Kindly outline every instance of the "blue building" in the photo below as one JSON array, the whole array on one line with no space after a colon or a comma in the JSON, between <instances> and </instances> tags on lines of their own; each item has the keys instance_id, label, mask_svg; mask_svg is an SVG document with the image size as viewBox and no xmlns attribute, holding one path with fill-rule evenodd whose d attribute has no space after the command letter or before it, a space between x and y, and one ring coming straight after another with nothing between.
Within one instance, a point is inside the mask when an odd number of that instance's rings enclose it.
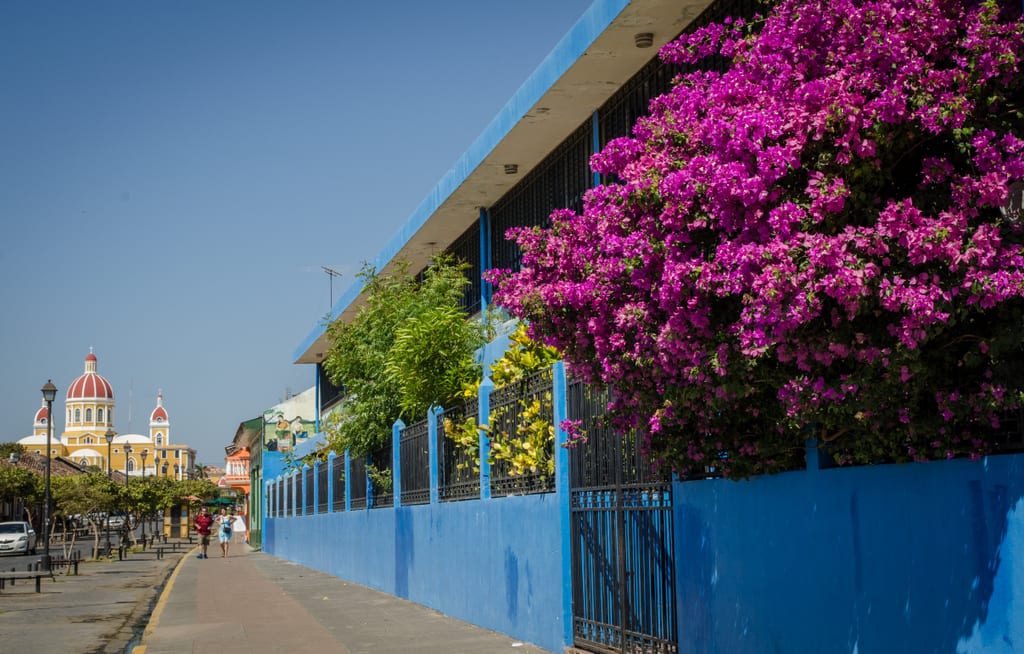
<instances>
[{"instance_id":1,"label":"blue building","mask_svg":"<svg viewBox=\"0 0 1024 654\"><path fill-rule=\"evenodd\" d=\"M556 433L554 480L523 491L508 491L487 466L468 480L455 474L444 441L441 413L433 412L414 425L395 424L392 449L378 463L392 471L394 488L378 489L365 472L366 461L339 451L311 467L291 471L264 455L262 547L268 552L407 599L556 652L570 646L592 652L1024 652L1024 475L1024 457L1012 455L905 466L833 469L823 466L811 446L804 469L741 483L712 479L682 483L650 477L636 462L636 445L608 434L593 437L599 456L616 462L613 474L586 466L587 453L558 447L566 434ZM471 263L470 286L462 301L469 315L488 305L491 293L479 275L484 269L517 267L518 251L503 238L509 226L545 224L553 208L580 209L583 192L601 182L586 165L591 154L628 131L653 98L667 90L676 72L655 59L657 49L680 33L728 15L751 14L754 3L596 0L370 263L384 273L403 261L420 270L440 250ZM552 420L592 418L602 401L555 365L539 390L553 397ZM292 359L315 367L317 416L337 403L341 395L320 368L329 347L324 326L318 326L299 344ZM358 311L361 287L353 285L334 304L329 319L347 321ZM478 405L462 409L485 423L490 407L506 400L484 385ZM426 454L416 464L406 457L406 447Z\"/></svg>"}]
</instances>

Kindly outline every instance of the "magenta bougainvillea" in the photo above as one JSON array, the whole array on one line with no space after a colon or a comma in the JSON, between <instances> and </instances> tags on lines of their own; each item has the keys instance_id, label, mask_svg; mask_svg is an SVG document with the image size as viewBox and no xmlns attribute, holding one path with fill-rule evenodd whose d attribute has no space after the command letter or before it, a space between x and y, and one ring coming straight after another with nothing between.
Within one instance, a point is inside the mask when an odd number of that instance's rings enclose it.
<instances>
[{"instance_id":1,"label":"magenta bougainvillea","mask_svg":"<svg viewBox=\"0 0 1024 654\"><path fill-rule=\"evenodd\" d=\"M520 271L490 270L496 302L530 324L533 337L561 349L572 372L588 382L613 388L611 415L619 428L640 428L655 459L685 476L702 475L712 465L732 478L777 471L797 460L808 437L823 441L841 464L978 456L988 451L1004 417L1020 405L1024 383L1024 232L1019 199L1024 178L1024 33L1018 5L932 0L782 0L760 17L704 27L663 47L665 62L692 66L634 127L632 137L612 140L590 163L609 182L588 192L583 212L556 211L550 228L510 230L524 254ZM725 72L701 71L698 63L714 53L732 62Z\"/></svg>"}]
</instances>

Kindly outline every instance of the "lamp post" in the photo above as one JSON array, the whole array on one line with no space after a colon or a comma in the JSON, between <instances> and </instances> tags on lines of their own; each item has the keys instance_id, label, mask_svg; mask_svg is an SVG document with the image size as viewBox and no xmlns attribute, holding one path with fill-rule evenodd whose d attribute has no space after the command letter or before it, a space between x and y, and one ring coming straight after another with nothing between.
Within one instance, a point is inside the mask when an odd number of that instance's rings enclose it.
<instances>
[{"instance_id":1,"label":"lamp post","mask_svg":"<svg viewBox=\"0 0 1024 654\"><path fill-rule=\"evenodd\" d=\"M148 453L148 449L143 449L140 453L142 464L142 478L144 483L146 468L146 460ZM142 536L143 542L145 545L146 528L146 515L143 515L141 522L142 522ZM143 484L143 493L145 490L145 484Z\"/></svg>"},{"instance_id":2,"label":"lamp post","mask_svg":"<svg viewBox=\"0 0 1024 654\"><path fill-rule=\"evenodd\" d=\"M128 488L128 477L129 455L134 452L129 443L124 446L125 460L125 487Z\"/></svg>"},{"instance_id":3,"label":"lamp post","mask_svg":"<svg viewBox=\"0 0 1024 654\"><path fill-rule=\"evenodd\" d=\"M129 456L133 451L132 447L127 442L124 447L125 459L125 500L126 504L124 514L124 520L123 525L126 525L129 532L131 531L130 516L130 512L128 511L129 503L128 493L129 483ZM124 545L125 535L122 533L121 540L122 545ZM122 527L122 532L124 531L125 527Z\"/></svg>"},{"instance_id":4,"label":"lamp post","mask_svg":"<svg viewBox=\"0 0 1024 654\"><path fill-rule=\"evenodd\" d=\"M47 431L45 473L45 485L43 519L44 553L42 564L44 570L50 571L50 555L49 551L50 537L50 513L51 491L51 450L52 428L52 404L56 396L57 389L52 383L51 379L42 388L43 397L47 404Z\"/></svg>"},{"instance_id":5,"label":"lamp post","mask_svg":"<svg viewBox=\"0 0 1024 654\"><path fill-rule=\"evenodd\" d=\"M111 458L111 446L115 435L112 429L109 427L104 436L108 446L107 469L107 475L109 481L112 475ZM106 541L107 551L109 555L111 548L110 533L109 514L110 512L108 507L106 514Z\"/></svg>"}]
</instances>

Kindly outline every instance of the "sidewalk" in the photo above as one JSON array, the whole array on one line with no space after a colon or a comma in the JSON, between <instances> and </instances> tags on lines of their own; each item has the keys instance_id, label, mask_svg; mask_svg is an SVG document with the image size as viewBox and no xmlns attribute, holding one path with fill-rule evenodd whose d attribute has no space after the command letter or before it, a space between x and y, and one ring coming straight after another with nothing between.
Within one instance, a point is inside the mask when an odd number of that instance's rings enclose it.
<instances>
[{"instance_id":1,"label":"sidewalk","mask_svg":"<svg viewBox=\"0 0 1024 654\"><path fill-rule=\"evenodd\" d=\"M547 651L445 616L430 609L252 549L241 543L232 544L230 556L223 559L215 542L209 547L210 559L199 560L191 553L182 559L168 581L142 637L142 643L131 650L131 654L385 654L547 654Z\"/></svg>"},{"instance_id":2,"label":"sidewalk","mask_svg":"<svg viewBox=\"0 0 1024 654\"><path fill-rule=\"evenodd\" d=\"M42 582L41 593L34 593L34 581L20 581L0 592L0 652L28 652L35 654L122 654L139 639L166 581L182 557L187 556L193 546L183 541L176 550L168 546L159 560L155 549L133 553L124 560L90 560L81 562L78 576L68 576L60 572ZM5 559L3 563L8 570L13 565Z\"/></svg>"}]
</instances>

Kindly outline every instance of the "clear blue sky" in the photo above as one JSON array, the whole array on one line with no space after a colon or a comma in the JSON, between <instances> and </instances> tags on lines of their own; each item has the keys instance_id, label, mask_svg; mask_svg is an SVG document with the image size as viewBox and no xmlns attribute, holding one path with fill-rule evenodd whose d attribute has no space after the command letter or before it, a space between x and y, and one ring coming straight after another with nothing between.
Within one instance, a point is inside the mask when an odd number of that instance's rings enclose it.
<instances>
[{"instance_id":1,"label":"clear blue sky","mask_svg":"<svg viewBox=\"0 0 1024 654\"><path fill-rule=\"evenodd\" d=\"M170 416L172 440L196 447L201 463L219 465L239 423L315 383L314 367L292 364L291 355L330 307L330 280L322 265L345 273L334 281L334 299L351 283L362 262L373 259L415 208L589 5L591 0L395 2L203 0L51 2L44 0L0 1L0 297L3 309L0 443L29 436L47 378L59 387L54 433L63 431L64 392L82 370L91 346L98 358L98 371L115 386L117 432L145 433L159 388Z\"/></svg>"}]
</instances>

